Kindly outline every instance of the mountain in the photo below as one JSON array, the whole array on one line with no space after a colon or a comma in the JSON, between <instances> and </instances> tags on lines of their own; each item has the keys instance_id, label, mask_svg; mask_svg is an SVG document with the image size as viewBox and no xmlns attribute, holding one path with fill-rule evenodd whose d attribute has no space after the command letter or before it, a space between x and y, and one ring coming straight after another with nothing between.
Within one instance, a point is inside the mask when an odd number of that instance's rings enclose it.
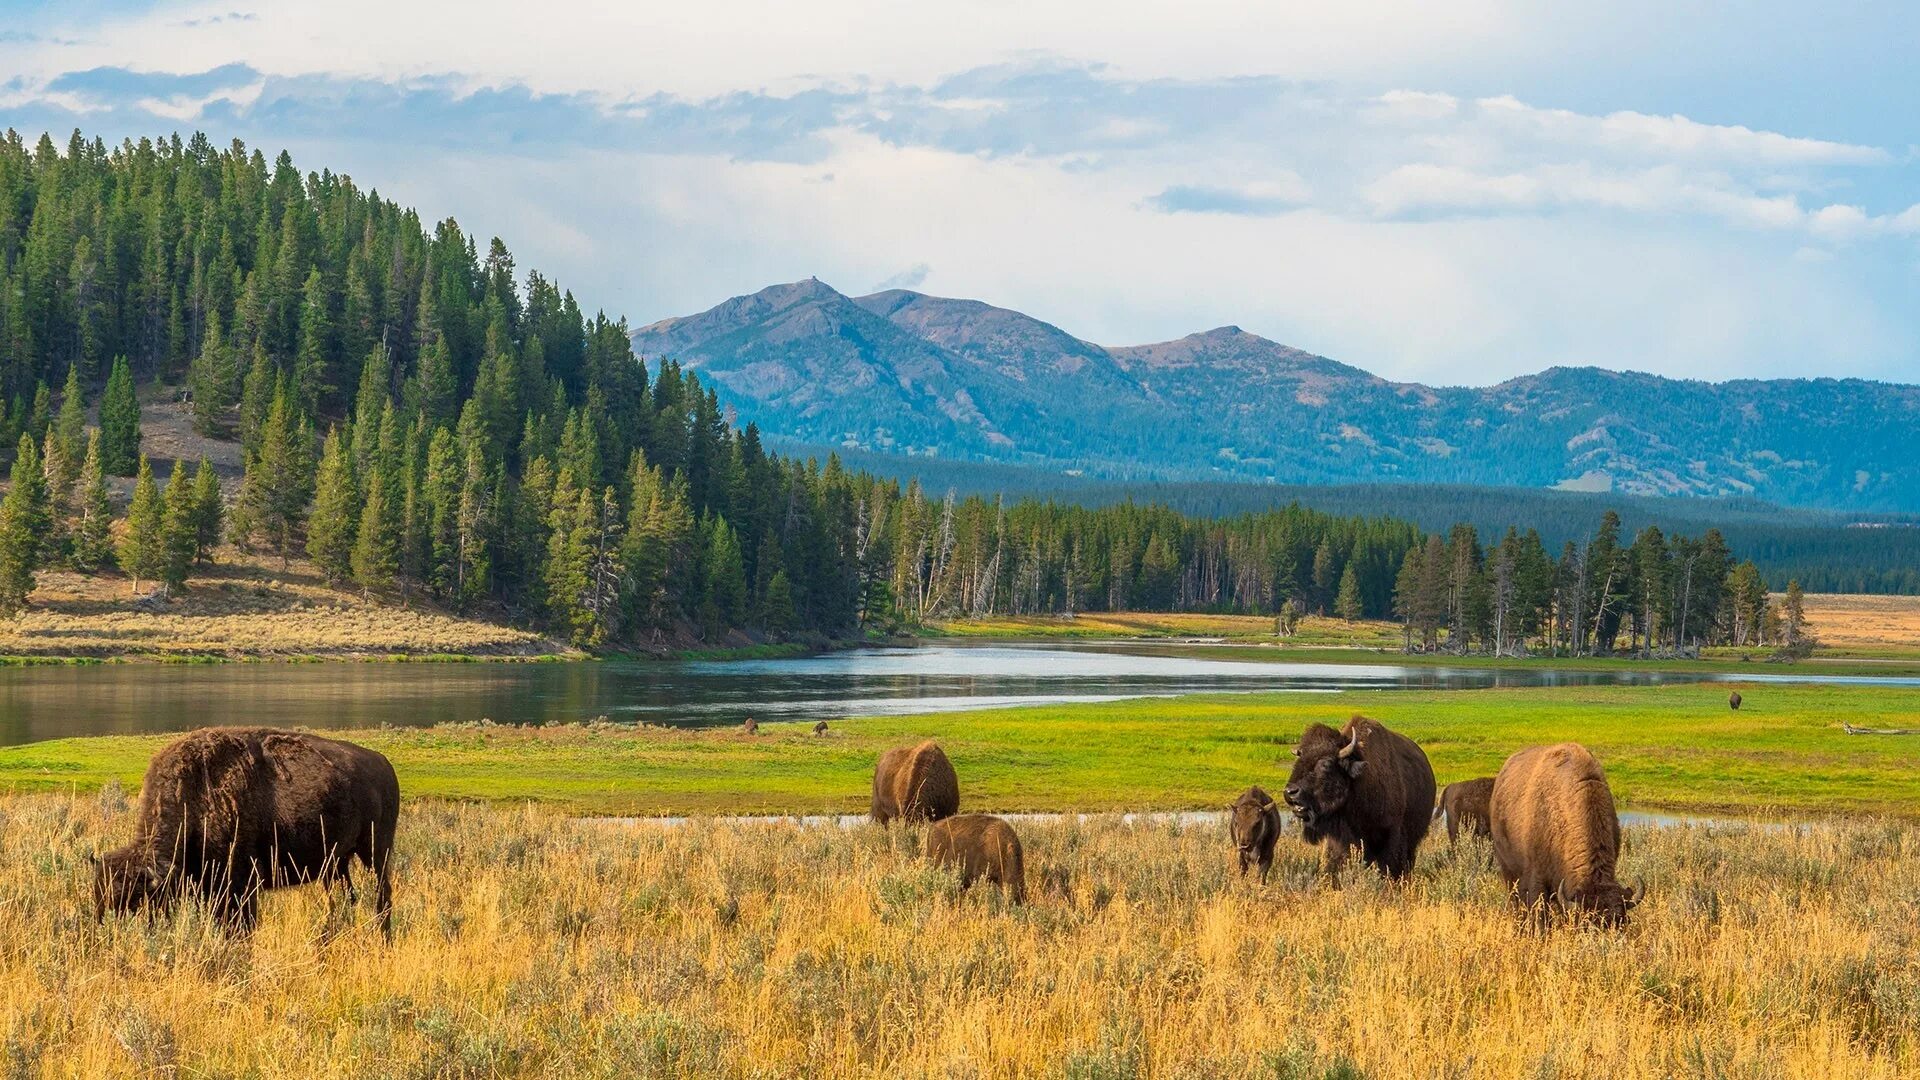
<instances>
[{"instance_id":1,"label":"mountain","mask_svg":"<svg viewBox=\"0 0 1920 1080\"><path fill-rule=\"evenodd\" d=\"M1847 379L1744 380L1714 383L1592 368L1555 368L1481 389L1400 383L1227 326L1152 345L1099 346L1031 316L982 303L894 290L854 298L810 278L733 299L700 314L653 323L634 332L634 347L647 358L669 357L702 374L728 407L775 439L897 453L1043 465L1117 479L1247 479L1298 484L1397 482L1513 485L1653 495L1750 496L1788 505L1868 510L1920 510L1920 463L1911 452L1912 433L1920 429L1920 387Z\"/></svg>"}]
</instances>

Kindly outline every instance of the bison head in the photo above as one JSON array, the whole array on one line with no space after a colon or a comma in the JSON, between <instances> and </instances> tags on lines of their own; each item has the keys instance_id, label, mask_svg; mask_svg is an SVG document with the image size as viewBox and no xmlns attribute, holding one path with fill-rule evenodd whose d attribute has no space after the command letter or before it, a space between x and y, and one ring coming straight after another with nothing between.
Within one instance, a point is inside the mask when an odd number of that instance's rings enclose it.
<instances>
[{"instance_id":1,"label":"bison head","mask_svg":"<svg viewBox=\"0 0 1920 1080\"><path fill-rule=\"evenodd\" d=\"M96 919L103 919L108 913L119 914L131 913L165 900L165 892L161 878L150 860L137 850L122 850L109 853L94 860L95 871L94 892Z\"/></svg>"},{"instance_id":2,"label":"bison head","mask_svg":"<svg viewBox=\"0 0 1920 1080\"><path fill-rule=\"evenodd\" d=\"M1570 889L1564 879L1556 888L1554 898L1561 911L1567 915L1588 920L1598 925L1611 928L1624 925L1630 912L1645 896L1644 884L1630 890L1614 881L1592 884L1583 889Z\"/></svg>"},{"instance_id":3,"label":"bison head","mask_svg":"<svg viewBox=\"0 0 1920 1080\"><path fill-rule=\"evenodd\" d=\"M1294 749L1296 760L1282 797L1307 829L1314 831L1323 820L1339 814L1347 804L1353 785L1366 769L1357 731L1349 740L1327 725L1314 724L1305 731Z\"/></svg>"},{"instance_id":4,"label":"bison head","mask_svg":"<svg viewBox=\"0 0 1920 1080\"><path fill-rule=\"evenodd\" d=\"M1230 833L1236 845L1241 851L1252 853L1264 837L1264 827L1267 811L1273 804L1271 798L1262 790L1256 787L1242 794L1230 807Z\"/></svg>"}]
</instances>

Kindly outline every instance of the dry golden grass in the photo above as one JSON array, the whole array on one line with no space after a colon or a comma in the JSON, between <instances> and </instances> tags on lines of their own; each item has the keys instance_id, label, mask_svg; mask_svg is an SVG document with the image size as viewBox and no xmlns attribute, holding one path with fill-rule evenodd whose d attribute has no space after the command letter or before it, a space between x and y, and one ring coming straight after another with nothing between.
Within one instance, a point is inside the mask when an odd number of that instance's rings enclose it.
<instances>
[{"instance_id":1,"label":"dry golden grass","mask_svg":"<svg viewBox=\"0 0 1920 1080\"><path fill-rule=\"evenodd\" d=\"M419 604L404 608L389 600L366 600L356 591L328 587L310 564L296 559L283 571L277 558L221 550L219 564L203 568L190 579L188 589L167 601L151 595L152 583L142 582L139 597L126 577L42 572L26 614L0 623L0 655L81 657L286 656L342 657L439 654L536 655L563 651L563 647L532 632L447 613Z\"/></svg>"},{"instance_id":2,"label":"dry golden grass","mask_svg":"<svg viewBox=\"0 0 1920 1080\"><path fill-rule=\"evenodd\" d=\"M1276 636L1274 617L1262 615L1144 612L1082 612L1069 619L1059 616L997 616L933 621L928 628L939 634L966 637L1133 639L1138 638L1184 638L1255 642L1302 647L1369 648L1400 648L1403 643L1399 624L1381 620L1348 620L1312 615L1302 617L1290 636Z\"/></svg>"},{"instance_id":3,"label":"dry golden grass","mask_svg":"<svg viewBox=\"0 0 1920 1080\"><path fill-rule=\"evenodd\" d=\"M276 893L251 940L223 940L189 907L167 921L90 921L83 855L128 834L126 801L112 790L98 797L22 796L0 801L0 1063L17 1076L376 1076L1511 1077L1903 1077L1920 1071L1920 828L1886 823L1631 830L1625 872L1646 877L1651 895L1625 932L1526 931L1508 914L1484 845L1427 847L1412 883L1396 891L1359 872L1337 890L1317 883L1311 853L1290 834L1266 888L1235 880L1220 826L1022 823L1033 903L1015 908L988 888L964 893L918 858L919 831L697 821L684 827L582 823L534 811L416 802L403 815L394 944L381 943L364 907L350 930L326 940L323 901L312 888Z\"/></svg>"},{"instance_id":4,"label":"dry golden grass","mask_svg":"<svg viewBox=\"0 0 1920 1080\"><path fill-rule=\"evenodd\" d=\"M1804 604L1808 625L1823 647L1845 649L1874 648L1911 650L1920 648L1920 597L1907 596L1837 594L1806 594Z\"/></svg>"}]
</instances>

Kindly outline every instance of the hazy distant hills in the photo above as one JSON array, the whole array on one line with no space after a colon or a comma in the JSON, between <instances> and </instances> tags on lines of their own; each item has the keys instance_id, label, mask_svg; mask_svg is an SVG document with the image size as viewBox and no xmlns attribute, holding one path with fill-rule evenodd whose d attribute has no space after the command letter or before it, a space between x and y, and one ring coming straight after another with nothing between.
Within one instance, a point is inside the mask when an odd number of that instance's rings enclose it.
<instances>
[{"instance_id":1,"label":"hazy distant hills","mask_svg":"<svg viewBox=\"0 0 1920 1080\"><path fill-rule=\"evenodd\" d=\"M1381 481L1566 487L1642 494L1749 495L1780 503L1861 509L1920 509L1920 387L1831 378L1707 383L1590 368L1556 368L1482 389L1398 383L1228 326L1149 346L1103 347L1016 311L898 289L853 299L811 278L735 298L700 314L660 321L634 333L635 347L648 358L668 356L697 371L742 418L778 438L861 449L1046 465L1100 476L1165 479L1256 479L1303 485Z\"/></svg>"}]
</instances>

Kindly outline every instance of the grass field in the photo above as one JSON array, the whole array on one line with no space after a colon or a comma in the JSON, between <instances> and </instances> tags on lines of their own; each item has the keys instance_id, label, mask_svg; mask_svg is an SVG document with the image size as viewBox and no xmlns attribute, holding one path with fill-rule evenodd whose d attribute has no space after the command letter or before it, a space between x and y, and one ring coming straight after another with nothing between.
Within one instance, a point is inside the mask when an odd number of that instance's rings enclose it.
<instances>
[{"instance_id":1,"label":"grass field","mask_svg":"<svg viewBox=\"0 0 1920 1080\"><path fill-rule=\"evenodd\" d=\"M839 721L823 739L799 724L766 724L759 735L604 724L522 728L479 724L361 732L349 735L390 755L410 796L535 802L587 813L625 814L846 812L864 810L876 753L910 739L938 737L956 764L968 805L987 810L1106 810L1217 808L1250 783L1274 784L1291 765L1290 744L1310 721L1338 723L1360 710L1412 736L1425 747L1442 782L1493 773L1508 754L1522 746L1573 738L1600 756L1623 803L1629 807L1704 813L1883 814L1920 819L1920 738L1847 736L1840 724L1920 728L1920 690L1871 686L1745 685L1746 708L1728 711L1725 684L1676 686L1204 696ZM164 735L60 740L0 749L0 791L90 790L111 779L132 790Z\"/></svg>"},{"instance_id":2,"label":"grass field","mask_svg":"<svg viewBox=\"0 0 1920 1080\"><path fill-rule=\"evenodd\" d=\"M1809 594L1803 599L1809 628L1818 640L1823 654L1874 657L1912 657L1920 654L1920 597L1871 595Z\"/></svg>"},{"instance_id":3,"label":"grass field","mask_svg":"<svg viewBox=\"0 0 1920 1080\"><path fill-rule=\"evenodd\" d=\"M355 590L328 587L311 564L296 560L283 571L277 558L245 555L228 548L221 551L219 563L196 574L185 591L168 600L147 596L152 584L142 582L142 595L136 597L128 580L118 576L89 577L66 572L43 571L26 613L0 623L0 656L31 658L126 658L162 660L193 658L321 657L339 659L446 654L481 656L534 656L566 653L564 647L532 632L446 613L418 603L410 607L365 599Z\"/></svg>"},{"instance_id":4,"label":"grass field","mask_svg":"<svg viewBox=\"0 0 1920 1080\"><path fill-rule=\"evenodd\" d=\"M0 797L0 1059L10 1076L99 1077L783 1077L1358 1078L1898 1078L1920 1069L1920 828L1883 822L1832 823L1798 831L1733 825L1629 830L1623 874L1645 879L1649 896L1625 931L1527 930L1509 914L1483 844L1429 844L1405 887L1350 870L1341 889L1318 883L1313 852L1287 834L1267 887L1236 880L1221 827L1124 826L1115 819L1023 826L1031 902L1013 907L989 887L967 893L918 858L919 831L696 823L678 828L581 824L538 810L415 801L401 817L394 943L381 942L366 911L326 932L324 899L312 888L273 893L252 939L221 938L191 905L165 920L91 920L84 855L126 837L132 823L122 797Z\"/></svg>"},{"instance_id":5,"label":"grass field","mask_svg":"<svg viewBox=\"0 0 1920 1080\"><path fill-rule=\"evenodd\" d=\"M1217 639L1234 642L1282 644L1293 647L1324 647L1399 650L1405 641L1399 624L1377 620L1350 621L1316 616L1302 617L1291 636L1276 636L1274 618L1267 616L1220 614L1126 612L1114 613L1091 612L1079 614L1070 619L1057 616L1004 616L985 619L938 620L924 628L927 636L1023 639L1041 638L1113 640L1118 639Z\"/></svg>"}]
</instances>

